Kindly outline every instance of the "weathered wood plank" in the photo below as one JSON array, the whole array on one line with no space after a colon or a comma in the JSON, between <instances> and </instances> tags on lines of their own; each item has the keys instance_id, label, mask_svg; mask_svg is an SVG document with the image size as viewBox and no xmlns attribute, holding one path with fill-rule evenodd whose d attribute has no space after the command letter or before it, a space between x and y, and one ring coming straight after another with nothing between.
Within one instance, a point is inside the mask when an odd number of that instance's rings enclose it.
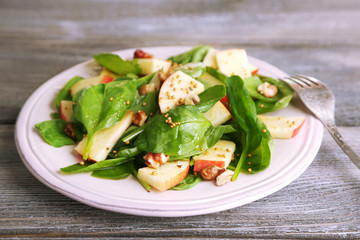
<instances>
[{"instance_id":1,"label":"weathered wood plank","mask_svg":"<svg viewBox=\"0 0 360 240\"><path fill-rule=\"evenodd\" d=\"M26 3L22 1L6 1L2 0L0 11L0 49L2 56L0 60L0 69L2 76L0 83L0 107L2 111L0 123L13 123L22 104L39 85L56 74L75 64L88 59L95 53L133 47L161 45L182 45L211 44L220 47L243 47L249 50L249 54L267 61L290 73L301 73L316 76L328 83L333 90L337 99L337 124L349 126L359 126L359 105L354 103L360 101L358 93L360 82L356 79L360 76L358 52L360 33L359 24L352 24L360 21L360 3L354 0L344 1L301 1L301 5L295 1L280 1L272 2L262 1L258 4L247 1L225 1L211 0L183 1L170 4L163 0L155 1L146 5L140 1L43 1L39 0ZM339 89L339 81L343 85Z\"/></svg>"},{"instance_id":2,"label":"weathered wood plank","mask_svg":"<svg viewBox=\"0 0 360 240\"><path fill-rule=\"evenodd\" d=\"M271 238L286 239L297 238L320 239L351 239L360 237L360 172L350 161L326 132L319 154L309 168L295 181L281 190L267 197L244 206L214 214L181 218L158 218L131 216L99 210L74 201L48 188L35 179L24 166L17 154L13 140L13 125L0 125L0 177L1 181L0 190L0 237L51 238L57 238L69 236L76 238L102 238L122 237L127 239L161 237L168 239L173 238L218 238L222 239L231 238ZM356 151L360 153L360 127L341 127L340 130Z\"/></svg>"}]
</instances>

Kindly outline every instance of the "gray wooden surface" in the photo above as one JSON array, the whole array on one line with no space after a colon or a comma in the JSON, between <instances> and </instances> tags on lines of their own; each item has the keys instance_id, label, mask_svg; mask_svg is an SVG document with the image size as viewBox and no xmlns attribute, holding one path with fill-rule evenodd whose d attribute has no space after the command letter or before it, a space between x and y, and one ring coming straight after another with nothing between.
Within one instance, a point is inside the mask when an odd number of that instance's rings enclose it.
<instances>
[{"instance_id":1,"label":"gray wooden surface","mask_svg":"<svg viewBox=\"0 0 360 240\"><path fill-rule=\"evenodd\" d=\"M360 152L360 4L358 0L298 1L241 1L199 0L167 1L163 0L141 1L92 0L40 1L0 0L0 209L0 238L107 238L141 239L161 237L165 239L177 238L222 239L238 238L275 239L360 239L360 173L326 132L319 154L306 172L285 188L267 197L244 206L214 214L181 218L156 218L132 216L104 211L78 203L46 187L33 177L21 162L13 140L13 130L17 115L23 104L33 91L52 76L73 65L88 59L95 53L133 47L168 45L185 45L210 44L219 47L245 47L249 54L269 62L289 73L300 73L318 77L331 87L336 97L336 120L340 130L356 151Z\"/></svg>"}]
</instances>

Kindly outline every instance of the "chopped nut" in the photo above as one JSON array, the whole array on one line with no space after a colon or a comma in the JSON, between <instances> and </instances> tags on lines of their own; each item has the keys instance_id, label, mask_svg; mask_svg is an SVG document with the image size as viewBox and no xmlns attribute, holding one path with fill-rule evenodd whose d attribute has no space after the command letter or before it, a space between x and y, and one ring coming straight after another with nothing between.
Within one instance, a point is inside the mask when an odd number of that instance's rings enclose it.
<instances>
[{"instance_id":1,"label":"chopped nut","mask_svg":"<svg viewBox=\"0 0 360 240\"><path fill-rule=\"evenodd\" d=\"M184 99L184 104L187 105L194 105L200 102L200 99L198 95L193 95Z\"/></svg>"},{"instance_id":2,"label":"chopped nut","mask_svg":"<svg viewBox=\"0 0 360 240\"><path fill-rule=\"evenodd\" d=\"M267 82L264 82L257 87L257 91L264 96L268 98L275 97L277 95L278 89L276 86L271 84Z\"/></svg>"},{"instance_id":3,"label":"chopped nut","mask_svg":"<svg viewBox=\"0 0 360 240\"><path fill-rule=\"evenodd\" d=\"M216 185L220 187L221 186L222 186L227 183L231 181L231 179L234 174L234 172L228 169L227 169L224 171L216 177Z\"/></svg>"},{"instance_id":4,"label":"chopped nut","mask_svg":"<svg viewBox=\"0 0 360 240\"><path fill-rule=\"evenodd\" d=\"M163 153L153 153L149 152L144 156L145 162L145 164L148 166L156 169L167 162L169 158L169 156Z\"/></svg>"},{"instance_id":5,"label":"chopped nut","mask_svg":"<svg viewBox=\"0 0 360 240\"><path fill-rule=\"evenodd\" d=\"M139 92L140 95L144 95L148 94L148 93L156 90L155 83L148 83L150 84L146 84L140 87Z\"/></svg>"},{"instance_id":6,"label":"chopped nut","mask_svg":"<svg viewBox=\"0 0 360 240\"><path fill-rule=\"evenodd\" d=\"M153 55L145 52L139 49L137 49L134 53L134 58L153 58Z\"/></svg>"},{"instance_id":7,"label":"chopped nut","mask_svg":"<svg viewBox=\"0 0 360 240\"><path fill-rule=\"evenodd\" d=\"M75 139L76 139L76 137L75 132L71 123L67 123L66 128L64 130L65 134L69 136L70 138Z\"/></svg>"},{"instance_id":8,"label":"chopped nut","mask_svg":"<svg viewBox=\"0 0 360 240\"><path fill-rule=\"evenodd\" d=\"M145 123L148 117L144 111L138 111L134 116L132 121L133 123L134 124L138 126L143 126Z\"/></svg>"},{"instance_id":9,"label":"chopped nut","mask_svg":"<svg viewBox=\"0 0 360 240\"><path fill-rule=\"evenodd\" d=\"M220 168L214 165L210 165L200 170L200 173L203 179L206 180L212 180L216 179L218 175L222 173L226 169Z\"/></svg>"},{"instance_id":10,"label":"chopped nut","mask_svg":"<svg viewBox=\"0 0 360 240\"><path fill-rule=\"evenodd\" d=\"M170 75L170 68L167 68L169 69L165 72L161 71L158 72L158 77L160 80L161 85Z\"/></svg>"}]
</instances>

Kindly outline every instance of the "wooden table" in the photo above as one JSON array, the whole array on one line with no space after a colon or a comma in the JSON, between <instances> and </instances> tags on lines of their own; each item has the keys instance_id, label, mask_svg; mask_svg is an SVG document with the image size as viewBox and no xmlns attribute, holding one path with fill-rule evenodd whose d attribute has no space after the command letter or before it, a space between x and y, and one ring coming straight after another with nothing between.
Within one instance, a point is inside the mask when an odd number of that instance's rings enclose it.
<instances>
[{"instance_id":1,"label":"wooden table","mask_svg":"<svg viewBox=\"0 0 360 240\"><path fill-rule=\"evenodd\" d=\"M13 132L15 121L21 107L33 91L52 76L75 64L91 58L93 54L132 47L209 44L220 48L239 47L246 48L249 55L268 61L289 73L300 73L314 76L322 80L331 87L336 97L336 122L344 136L356 151L360 153L360 2L355 0L303 1L249 1L191 0L175 1L155 0L151 1L79 0L52 1L44 0L25 1L15 0L0 0L0 180L0 238L110 238L121 237L125 239L148 238L217 238L221 239L236 238L261 238L292 239L297 238L320 239L360 239L360 170L356 168L326 132L319 153L309 168L295 181L281 190L265 198L235 209L207 215L181 218L158 218L131 216L92 208L72 200L48 188L31 175L22 163L15 146Z\"/></svg>"}]
</instances>

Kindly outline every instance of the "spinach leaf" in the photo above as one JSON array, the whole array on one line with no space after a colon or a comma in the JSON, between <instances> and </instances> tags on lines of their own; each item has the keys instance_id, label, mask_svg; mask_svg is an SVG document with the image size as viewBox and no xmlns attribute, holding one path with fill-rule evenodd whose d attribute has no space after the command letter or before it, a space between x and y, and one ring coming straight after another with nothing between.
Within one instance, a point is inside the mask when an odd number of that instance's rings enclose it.
<instances>
[{"instance_id":1,"label":"spinach leaf","mask_svg":"<svg viewBox=\"0 0 360 240\"><path fill-rule=\"evenodd\" d=\"M251 166L247 168L248 172L252 173L263 170L268 167L271 158L272 142L269 132L265 125L257 118L255 105L242 79L238 76L230 76L226 81L228 101L232 115L239 128L239 131L234 138L238 146L241 146L242 149L235 150L240 154L240 157L236 163L235 173L232 179L236 180L241 170L246 168L245 161L250 162ZM256 160L256 164L252 167L252 160ZM254 156L251 158L247 159L248 156Z\"/></svg>"},{"instance_id":2,"label":"spinach leaf","mask_svg":"<svg viewBox=\"0 0 360 240\"><path fill-rule=\"evenodd\" d=\"M222 82L225 83L225 81L227 77L227 76L222 73L216 69L208 66L206 68L206 72Z\"/></svg>"},{"instance_id":3,"label":"spinach leaf","mask_svg":"<svg viewBox=\"0 0 360 240\"><path fill-rule=\"evenodd\" d=\"M53 120L49 120L36 124L35 127L39 132L42 137L46 142L52 146L57 147L62 147L62 146L75 144L75 141L65 134L64 129L66 128L67 124L66 122L61 119L55 119Z\"/></svg>"},{"instance_id":4,"label":"spinach leaf","mask_svg":"<svg viewBox=\"0 0 360 240\"><path fill-rule=\"evenodd\" d=\"M225 87L222 85L216 85L207 89L201 93L199 94L200 102L196 105L198 110L203 113L204 113L210 110L218 101L224 97L226 93L225 91Z\"/></svg>"},{"instance_id":5,"label":"spinach leaf","mask_svg":"<svg viewBox=\"0 0 360 240\"><path fill-rule=\"evenodd\" d=\"M122 146L114 147L112 152L108 155L111 157L116 158L124 157L125 158L131 158L136 156L142 153L142 151L137 148L137 147L125 145L120 145Z\"/></svg>"},{"instance_id":6,"label":"spinach leaf","mask_svg":"<svg viewBox=\"0 0 360 240\"><path fill-rule=\"evenodd\" d=\"M133 106L130 107L130 110L133 110L135 113L139 111L143 111L148 115L151 113L156 113L158 110L159 112L158 97L159 91L158 91L149 92L149 93L145 95L137 95L134 100Z\"/></svg>"},{"instance_id":7,"label":"spinach leaf","mask_svg":"<svg viewBox=\"0 0 360 240\"><path fill-rule=\"evenodd\" d=\"M136 84L137 88L139 88L144 85L149 83L153 77L155 73L151 73L153 74L150 74L140 78L134 80Z\"/></svg>"},{"instance_id":8,"label":"spinach leaf","mask_svg":"<svg viewBox=\"0 0 360 240\"><path fill-rule=\"evenodd\" d=\"M257 91L258 86L262 84L263 83L259 77L257 76L254 76L250 77L243 79L244 82L250 95L254 98L267 102L274 102L279 101L280 98L278 93L275 97L269 98L264 96Z\"/></svg>"},{"instance_id":9,"label":"spinach leaf","mask_svg":"<svg viewBox=\"0 0 360 240\"><path fill-rule=\"evenodd\" d=\"M72 98L69 91L72 86L77 82L83 78L78 76L74 76L76 77L71 78L60 91L56 97L55 97L54 101L55 105L58 110L60 109L60 101L63 100L72 100Z\"/></svg>"},{"instance_id":10,"label":"spinach leaf","mask_svg":"<svg viewBox=\"0 0 360 240\"><path fill-rule=\"evenodd\" d=\"M113 167L134 160L131 158L126 158L122 157L120 158L112 159L100 161L95 163L91 163L87 160L83 166L79 163L71 165L67 167L61 168L60 170L65 173L72 173L70 174L79 173L90 172L101 169L105 169Z\"/></svg>"},{"instance_id":11,"label":"spinach leaf","mask_svg":"<svg viewBox=\"0 0 360 240\"><path fill-rule=\"evenodd\" d=\"M202 62L202 61L207 53L211 47L209 46L197 46L192 49L184 53L180 54L176 56L171 57L167 60L170 60L179 64L184 64L192 62Z\"/></svg>"},{"instance_id":12,"label":"spinach leaf","mask_svg":"<svg viewBox=\"0 0 360 240\"><path fill-rule=\"evenodd\" d=\"M254 100L256 107L257 113L259 114L276 111L287 106L291 100L293 96L293 92L291 88L290 88L284 83L278 80L268 77L259 75L257 76L253 76L248 78L244 80L246 86L250 94L256 100ZM257 87L264 82L267 82L274 85L278 88L278 92L276 96L271 98L264 97L263 95L257 92Z\"/></svg>"},{"instance_id":13,"label":"spinach leaf","mask_svg":"<svg viewBox=\"0 0 360 240\"><path fill-rule=\"evenodd\" d=\"M206 132L203 139L195 149L183 155L175 156L171 156L169 160L173 160L186 159L192 156L197 155L213 146L222 138L224 134L236 132L237 131L233 126L229 125L220 125L216 127L210 127Z\"/></svg>"},{"instance_id":14,"label":"spinach leaf","mask_svg":"<svg viewBox=\"0 0 360 240\"><path fill-rule=\"evenodd\" d=\"M205 134L209 127L212 127L211 123L199 112L195 106L187 105L183 106L180 106L167 112L166 114L157 116L154 120L150 122L141 135L139 135L135 142L135 146L144 151L156 153L163 153L172 156L180 156L192 151L199 146L199 144L203 142ZM171 123L164 122L170 117L172 122L178 124L171 127Z\"/></svg>"},{"instance_id":15,"label":"spinach leaf","mask_svg":"<svg viewBox=\"0 0 360 240\"><path fill-rule=\"evenodd\" d=\"M107 53L99 53L101 54L94 55L94 58L97 63L113 72L118 74L121 75L125 75L129 73L138 74L142 71L140 67L137 63L137 60L130 61L124 60L119 56L115 54Z\"/></svg>"},{"instance_id":16,"label":"spinach leaf","mask_svg":"<svg viewBox=\"0 0 360 240\"><path fill-rule=\"evenodd\" d=\"M196 78L201 76L204 74L206 67L202 62L196 62L192 63L188 63L182 66L175 68L174 71L175 71L179 70L192 77L192 78Z\"/></svg>"},{"instance_id":17,"label":"spinach leaf","mask_svg":"<svg viewBox=\"0 0 360 240\"><path fill-rule=\"evenodd\" d=\"M92 176L100 178L111 179L115 180L124 179L128 177L132 172L131 166L132 162L126 162L128 163L121 164L111 168L110 169L96 170L92 173Z\"/></svg>"},{"instance_id":18,"label":"spinach leaf","mask_svg":"<svg viewBox=\"0 0 360 240\"><path fill-rule=\"evenodd\" d=\"M61 119L61 114L58 112L54 112L50 114L51 119Z\"/></svg>"},{"instance_id":19,"label":"spinach leaf","mask_svg":"<svg viewBox=\"0 0 360 240\"><path fill-rule=\"evenodd\" d=\"M170 189L173 190L186 190L191 188L197 185L198 183L202 181L202 180L201 176L197 176L193 175L195 174L189 173L183 181L182 181L177 185Z\"/></svg>"},{"instance_id":20,"label":"spinach leaf","mask_svg":"<svg viewBox=\"0 0 360 240\"><path fill-rule=\"evenodd\" d=\"M89 151L93 141L95 133L100 130L111 127L121 120L130 104L133 100L136 92L136 84L132 81L124 81L122 82L113 82L106 84L101 84L86 88L75 95L73 100L75 103L73 110L74 111L73 116L84 125L88 133L88 137L83 158L87 159Z\"/></svg>"}]
</instances>

